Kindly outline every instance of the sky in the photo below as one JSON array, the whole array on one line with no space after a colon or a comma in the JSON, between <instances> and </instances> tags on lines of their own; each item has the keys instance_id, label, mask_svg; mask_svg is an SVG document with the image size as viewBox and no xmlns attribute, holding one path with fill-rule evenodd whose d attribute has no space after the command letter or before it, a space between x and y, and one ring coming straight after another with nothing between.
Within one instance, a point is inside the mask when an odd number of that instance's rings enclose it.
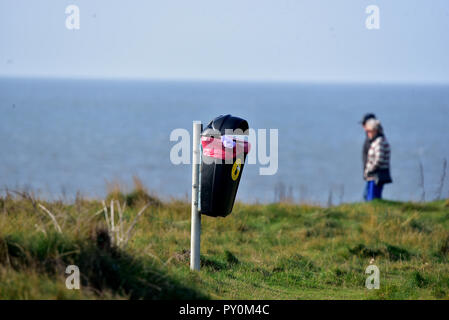
<instances>
[{"instance_id":1,"label":"sky","mask_svg":"<svg viewBox=\"0 0 449 320\"><path fill-rule=\"evenodd\" d=\"M273 0L92 0L0 0L0 76L27 77L186 79L199 80L349 82L449 83L449 1L444 0ZM66 7L70 5L77 5L80 11L80 30L66 29ZM365 23L368 15L365 11L368 5L378 5L380 29L367 29Z\"/></svg>"}]
</instances>

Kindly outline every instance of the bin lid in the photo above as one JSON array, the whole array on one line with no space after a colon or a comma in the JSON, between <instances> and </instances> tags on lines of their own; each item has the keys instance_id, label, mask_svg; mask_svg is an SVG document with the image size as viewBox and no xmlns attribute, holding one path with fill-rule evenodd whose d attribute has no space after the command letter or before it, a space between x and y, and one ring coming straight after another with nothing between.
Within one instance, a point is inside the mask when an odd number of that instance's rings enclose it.
<instances>
[{"instance_id":1,"label":"bin lid","mask_svg":"<svg viewBox=\"0 0 449 320\"><path fill-rule=\"evenodd\" d=\"M237 117L236 117L229 114L225 115L221 115L211 121L201 134L204 136L224 136L226 133L226 129L234 130L238 129L242 130L242 134L249 135L247 131L249 127L247 121L241 118Z\"/></svg>"},{"instance_id":2,"label":"bin lid","mask_svg":"<svg viewBox=\"0 0 449 320\"><path fill-rule=\"evenodd\" d=\"M203 136L201 139L203 150L203 155L223 160L235 158L242 153L248 154L250 150L250 143L246 141L235 138L231 136L222 136L218 138L206 136Z\"/></svg>"}]
</instances>

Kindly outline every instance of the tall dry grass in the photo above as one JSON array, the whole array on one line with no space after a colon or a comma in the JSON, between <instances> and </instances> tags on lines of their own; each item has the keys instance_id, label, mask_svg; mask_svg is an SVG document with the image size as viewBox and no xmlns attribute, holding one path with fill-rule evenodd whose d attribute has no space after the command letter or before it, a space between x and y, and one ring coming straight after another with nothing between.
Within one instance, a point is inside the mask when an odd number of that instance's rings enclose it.
<instances>
[{"instance_id":1,"label":"tall dry grass","mask_svg":"<svg viewBox=\"0 0 449 320\"><path fill-rule=\"evenodd\" d=\"M162 201L135 182L135 189L127 193L119 188L111 190L104 203L100 200L87 200L79 197L72 203L42 201L29 193L11 192L0 198L0 297L5 298L173 298L308 299L388 299L449 298L449 200L422 203L385 201L334 205L328 208L310 204L297 204L287 201L269 204L254 204L236 203L233 213L225 218L202 217L201 273L191 273L189 268L190 228L190 202L180 200ZM66 292L63 283L66 264L79 264L83 278L81 292ZM381 289L372 291L365 289L365 268L372 262L381 270ZM116 238L122 238L133 224L132 232L125 246ZM114 233L111 222L111 200L114 207ZM49 215L42 207L46 208L54 218Z\"/></svg>"}]
</instances>

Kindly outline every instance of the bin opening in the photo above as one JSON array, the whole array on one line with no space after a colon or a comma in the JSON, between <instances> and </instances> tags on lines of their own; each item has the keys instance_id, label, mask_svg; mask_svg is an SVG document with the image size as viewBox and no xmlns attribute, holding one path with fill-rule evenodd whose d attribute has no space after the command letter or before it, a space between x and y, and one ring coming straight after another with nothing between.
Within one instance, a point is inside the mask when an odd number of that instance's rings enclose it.
<instances>
[{"instance_id":1,"label":"bin opening","mask_svg":"<svg viewBox=\"0 0 449 320\"><path fill-rule=\"evenodd\" d=\"M231 159L235 158L242 153L248 154L250 150L250 143L246 141L242 140L229 136L224 135L218 138L213 137L209 136L203 136L201 139L203 150L203 155L215 158L224 160Z\"/></svg>"}]
</instances>

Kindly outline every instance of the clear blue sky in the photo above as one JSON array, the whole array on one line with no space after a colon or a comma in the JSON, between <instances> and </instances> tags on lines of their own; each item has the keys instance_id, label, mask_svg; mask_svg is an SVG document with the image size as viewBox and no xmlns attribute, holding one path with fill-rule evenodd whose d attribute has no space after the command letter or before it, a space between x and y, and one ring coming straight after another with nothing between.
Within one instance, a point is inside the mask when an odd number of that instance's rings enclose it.
<instances>
[{"instance_id":1,"label":"clear blue sky","mask_svg":"<svg viewBox=\"0 0 449 320\"><path fill-rule=\"evenodd\" d=\"M138 78L295 81L431 82L449 83L449 0L306 0L103 0L0 0L0 75L7 76ZM65 7L71 4L78 5L81 13L80 30L67 30L65 26ZM380 7L380 30L365 29L365 8L372 3Z\"/></svg>"}]
</instances>

